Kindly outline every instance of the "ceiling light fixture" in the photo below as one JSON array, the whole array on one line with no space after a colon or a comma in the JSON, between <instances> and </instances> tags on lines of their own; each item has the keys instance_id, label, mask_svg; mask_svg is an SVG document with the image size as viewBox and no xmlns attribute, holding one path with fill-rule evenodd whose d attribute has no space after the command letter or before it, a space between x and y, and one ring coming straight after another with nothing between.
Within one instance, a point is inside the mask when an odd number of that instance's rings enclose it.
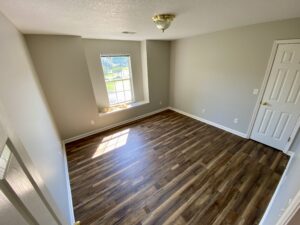
<instances>
[{"instance_id":1,"label":"ceiling light fixture","mask_svg":"<svg viewBox=\"0 0 300 225\"><path fill-rule=\"evenodd\" d=\"M163 33L167 28L168 28L175 17L175 15L173 14L159 14L154 16L153 15L152 19L158 29L162 30Z\"/></svg>"}]
</instances>

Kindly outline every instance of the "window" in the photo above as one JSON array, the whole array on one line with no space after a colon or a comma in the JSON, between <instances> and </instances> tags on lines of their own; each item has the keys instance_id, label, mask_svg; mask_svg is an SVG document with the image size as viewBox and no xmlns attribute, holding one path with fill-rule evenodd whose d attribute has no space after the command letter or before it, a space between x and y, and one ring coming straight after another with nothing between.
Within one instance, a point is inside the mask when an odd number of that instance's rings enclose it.
<instances>
[{"instance_id":1,"label":"window","mask_svg":"<svg viewBox=\"0 0 300 225\"><path fill-rule=\"evenodd\" d=\"M103 70L105 82L110 106L118 105L119 104L130 103L134 101L132 82L131 65L130 56L126 55L120 55L116 56L101 56L101 62Z\"/></svg>"}]
</instances>

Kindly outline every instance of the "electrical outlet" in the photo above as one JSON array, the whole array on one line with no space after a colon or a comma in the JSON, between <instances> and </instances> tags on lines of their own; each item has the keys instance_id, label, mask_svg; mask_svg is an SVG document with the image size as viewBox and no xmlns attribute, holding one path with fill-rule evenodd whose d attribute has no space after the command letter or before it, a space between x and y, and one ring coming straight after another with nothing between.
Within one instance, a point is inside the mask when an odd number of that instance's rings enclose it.
<instances>
[{"instance_id":1,"label":"electrical outlet","mask_svg":"<svg viewBox=\"0 0 300 225\"><path fill-rule=\"evenodd\" d=\"M95 125L95 121L93 120L91 120L90 123L91 125Z\"/></svg>"},{"instance_id":2,"label":"electrical outlet","mask_svg":"<svg viewBox=\"0 0 300 225\"><path fill-rule=\"evenodd\" d=\"M202 109L202 110L203 115L206 111L206 109Z\"/></svg>"},{"instance_id":3,"label":"electrical outlet","mask_svg":"<svg viewBox=\"0 0 300 225\"><path fill-rule=\"evenodd\" d=\"M238 118L234 118L234 121L233 121L236 125L239 121L239 119Z\"/></svg>"},{"instance_id":4,"label":"electrical outlet","mask_svg":"<svg viewBox=\"0 0 300 225\"><path fill-rule=\"evenodd\" d=\"M159 104L162 105L162 101L160 101Z\"/></svg>"}]
</instances>

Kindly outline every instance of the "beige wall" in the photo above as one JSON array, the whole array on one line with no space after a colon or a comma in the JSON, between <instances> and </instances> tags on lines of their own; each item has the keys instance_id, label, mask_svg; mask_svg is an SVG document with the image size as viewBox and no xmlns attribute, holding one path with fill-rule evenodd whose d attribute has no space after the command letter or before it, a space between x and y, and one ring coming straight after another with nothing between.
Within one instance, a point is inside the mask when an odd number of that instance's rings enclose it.
<instances>
[{"instance_id":1,"label":"beige wall","mask_svg":"<svg viewBox=\"0 0 300 225\"><path fill-rule=\"evenodd\" d=\"M100 76L101 72L100 62L99 58L101 51L108 52L126 51L134 54L132 60L136 73L142 73L141 52L141 43L128 41L83 40L79 37L65 36L37 35L26 35L26 41L36 69L38 76L57 125L62 139L66 139L130 119L153 111L168 106L169 89L170 43L165 41L146 41L149 93L150 103L145 105L119 112L99 117L98 113L98 109L89 73L90 71L92 77ZM140 88L144 85L141 79L135 79L138 83L136 86ZM103 87L99 94L100 98L105 90ZM92 119L95 123L91 124ZM159 61L159 67L156 65Z\"/></svg>"},{"instance_id":2,"label":"beige wall","mask_svg":"<svg viewBox=\"0 0 300 225\"><path fill-rule=\"evenodd\" d=\"M142 62L141 60L142 65L143 83L143 91L144 101L149 102L149 90L148 73L148 67L147 50L147 41L142 41L141 44L141 56ZM170 54L170 49L168 44L167 49L168 54ZM168 74L167 78L169 81L169 73L170 75L169 71ZM168 60L168 64L170 67L169 62L170 64L170 60ZM165 68L169 69L169 67L167 67ZM166 86L169 88L169 85ZM169 98L168 94L167 95ZM169 56L170 58L170 55Z\"/></svg>"},{"instance_id":3,"label":"beige wall","mask_svg":"<svg viewBox=\"0 0 300 225\"><path fill-rule=\"evenodd\" d=\"M159 105L161 103L162 106L169 106L169 90L170 76L169 78L170 70L170 46L169 42L165 41L146 41L147 61L148 71L148 75L149 95L151 104L155 105Z\"/></svg>"},{"instance_id":4,"label":"beige wall","mask_svg":"<svg viewBox=\"0 0 300 225\"><path fill-rule=\"evenodd\" d=\"M132 74L134 91L135 101L144 101L143 84L143 79L141 51L141 43L137 41L124 41L110 40L88 39L83 39L83 41L86 57L87 62L95 96L97 103L99 109L109 106L108 98L101 64L100 63L100 55L109 55L126 54L130 55L131 61Z\"/></svg>"},{"instance_id":5,"label":"beige wall","mask_svg":"<svg viewBox=\"0 0 300 225\"><path fill-rule=\"evenodd\" d=\"M68 192L68 185L65 168L65 160L61 142L50 114L39 84L36 78L36 74L31 62L23 37L9 21L0 14L0 47L1 51L0 58L0 102L8 116L9 122L26 149L26 152L20 152L20 149L16 149L24 160L28 155L31 161L24 161L33 175L37 173L42 177L42 183L38 182L42 191L50 204L55 210L63 224L72 224L72 216L69 209L73 206L69 205Z\"/></svg>"},{"instance_id":6,"label":"beige wall","mask_svg":"<svg viewBox=\"0 0 300 225\"><path fill-rule=\"evenodd\" d=\"M40 81L56 123L62 139L77 135L85 132L89 130L91 126L90 121L94 118L97 113L97 108L90 78L84 52L82 40L80 37L66 36L29 35L26 35L26 41L35 67Z\"/></svg>"},{"instance_id":7,"label":"beige wall","mask_svg":"<svg viewBox=\"0 0 300 225\"><path fill-rule=\"evenodd\" d=\"M173 41L171 49L171 73L170 96L171 106L238 131L246 133L257 99L257 95L252 94L253 89L260 89L267 65L273 43L277 39L283 39L300 38L300 19L294 19L285 21L261 24L234 29ZM240 123L233 123L234 118L238 118ZM206 113L201 113L204 108Z\"/></svg>"},{"instance_id":8,"label":"beige wall","mask_svg":"<svg viewBox=\"0 0 300 225\"><path fill-rule=\"evenodd\" d=\"M170 105L181 110L195 115L243 133L247 132L257 98L257 95L252 94L253 89L261 87L274 40L281 39L300 39L300 19L293 19L282 21L255 25L217 32L179 40L171 42L171 64L170 87ZM264 225L274 225L288 204L289 199L293 199L300 187L299 175L300 163L300 134L298 134L290 150L296 154L287 171L287 176L277 195L269 212L265 215ZM238 118L240 123L234 124L233 122L234 118ZM201 109L207 109L204 114Z\"/></svg>"}]
</instances>

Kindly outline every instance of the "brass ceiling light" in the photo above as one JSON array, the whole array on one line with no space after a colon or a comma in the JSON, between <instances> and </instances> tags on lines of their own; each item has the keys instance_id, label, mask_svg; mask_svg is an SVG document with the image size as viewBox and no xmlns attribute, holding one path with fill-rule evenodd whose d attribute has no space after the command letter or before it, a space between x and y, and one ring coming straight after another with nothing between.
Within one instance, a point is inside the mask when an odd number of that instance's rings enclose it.
<instances>
[{"instance_id":1,"label":"brass ceiling light","mask_svg":"<svg viewBox=\"0 0 300 225\"><path fill-rule=\"evenodd\" d=\"M153 15L152 19L158 29L162 30L163 33L167 28L168 28L175 17L175 15L173 14L159 14L154 16Z\"/></svg>"}]
</instances>

